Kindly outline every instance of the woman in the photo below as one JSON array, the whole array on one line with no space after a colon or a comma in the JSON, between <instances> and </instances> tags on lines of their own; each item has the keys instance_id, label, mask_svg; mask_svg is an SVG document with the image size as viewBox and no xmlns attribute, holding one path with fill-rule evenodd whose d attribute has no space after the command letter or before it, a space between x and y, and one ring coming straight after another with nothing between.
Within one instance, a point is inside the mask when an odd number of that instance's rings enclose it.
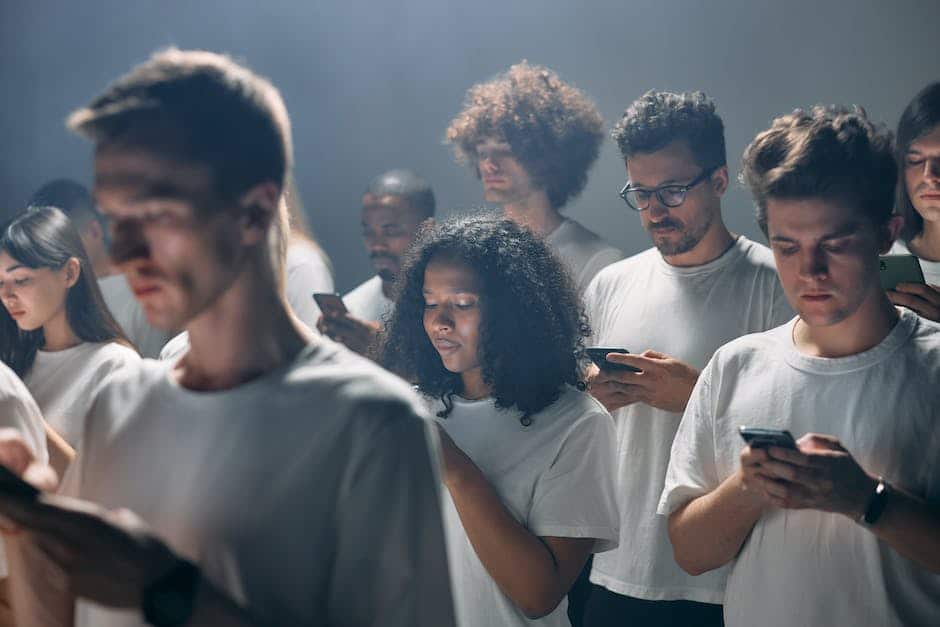
<instances>
[{"instance_id":1,"label":"woman","mask_svg":"<svg viewBox=\"0 0 940 627\"><path fill-rule=\"evenodd\" d=\"M93 402L96 389L109 376L140 359L104 305L97 281L75 228L62 212L52 207L31 207L8 223L0 235L0 299L3 305L0 321L0 358L23 379L49 425L73 448L77 447L84 429L84 419Z\"/></svg>"},{"instance_id":2,"label":"woman","mask_svg":"<svg viewBox=\"0 0 940 627\"><path fill-rule=\"evenodd\" d=\"M583 339L589 332L571 280L545 245L528 231L506 219L476 216L427 226L417 237L401 275L396 309L388 323L381 358L385 365L418 385L440 419L444 482L447 494L444 516L457 614L461 625L569 625L563 600L590 554L617 546L619 520L613 497L614 431L611 416L591 397L578 389Z\"/></svg>"},{"instance_id":3,"label":"woman","mask_svg":"<svg viewBox=\"0 0 940 627\"><path fill-rule=\"evenodd\" d=\"M891 254L913 254L918 257L927 285L908 283L888 292L889 297L895 304L908 307L922 316L940 322L940 81L927 86L908 104L899 121L897 132L897 155L900 171L897 201L897 211L904 219L900 237L891 250Z\"/></svg>"}]
</instances>

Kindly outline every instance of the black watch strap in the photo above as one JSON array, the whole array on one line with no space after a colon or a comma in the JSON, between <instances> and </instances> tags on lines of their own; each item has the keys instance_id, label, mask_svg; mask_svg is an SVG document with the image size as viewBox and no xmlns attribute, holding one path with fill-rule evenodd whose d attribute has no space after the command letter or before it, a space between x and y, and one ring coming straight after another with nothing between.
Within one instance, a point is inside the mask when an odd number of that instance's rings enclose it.
<instances>
[{"instance_id":1,"label":"black watch strap","mask_svg":"<svg viewBox=\"0 0 940 627\"><path fill-rule=\"evenodd\" d=\"M179 627L185 625L193 613L194 605L200 579L200 572L197 566L191 562L180 559L173 568L146 588L143 595L142 610L147 623L156 627Z\"/></svg>"},{"instance_id":2,"label":"black watch strap","mask_svg":"<svg viewBox=\"0 0 940 627\"><path fill-rule=\"evenodd\" d=\"M889 486L883 477L879 477L874 491L869 501L865 511L859 521L867 525L872 525L876 523L882 515L887 504L889 490Z\"/></svg>"}]
</instances>

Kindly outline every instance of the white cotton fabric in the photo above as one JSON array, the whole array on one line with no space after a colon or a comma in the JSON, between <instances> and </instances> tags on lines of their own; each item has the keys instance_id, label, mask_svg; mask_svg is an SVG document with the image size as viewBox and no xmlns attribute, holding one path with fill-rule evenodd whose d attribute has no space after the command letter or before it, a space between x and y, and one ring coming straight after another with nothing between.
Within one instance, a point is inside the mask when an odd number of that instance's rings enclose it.
<instances>
[{"instance_id":1,"label":"white cotton fabric","mask_svg":"<svg viewBox=\"0 0 940 627\"><path fill-rule=\"evenodd\" d=\"M84 429L84 421L101 386L111 377L125 368L137 366L141 359L137 352L126 346L113 341L97 343L86 342L67 349L52 352L39 350L31 367L24 378L24 382L39 406L48 424L74 448L78 449Z\"/></svg>"},{"instance_id":2,"label":"white cotton fabric","mask_svg":"<svg viewBox=\"0 0 940 627\"><path fill-rule=\"evenodd\" d=\"M566 217L559 226L545 237L545 243L555 251L569 272L579 292L583 292L590 282L601 269L623 258L623 252L608 243L598 235L574 220Z\"/></svg>"},{"instance_id":3,"label":"white cotton fabric","mask_svg":"<svg viewBox=\"0 0 940 627\"><path fill-rule=\"evenodd\" d=\"M746 336L720 349L700 377L677 434L660 507L663 515L714 489L740 467L739 454L744 445L737 431L741 425L789 430L797 438L810 431L835 436L867 472L878 475L937 506L940 502L940 326L901 308L899 323L878 346L854 356L832 359L806 356L797 351L792 341L793 322L765 333ZM725 623L728 627L775 626L828 627L834 625L936 625L940 612L940 575L930 573L892 550L869 530L845 516L820 511L771 509L758 520L738 556L732 562L724 601Z\"/></svg>"},{"instance_id":4,"label":"white cotton fabric","mask_svg":"<svg viewBox=\"0 0 940 627\"><path fill-rule=\"evenodd\" d=\"M918 257L919 262L927 284L940 287L940 262L934 261L929 261ZM900 240L896 240L888 254L900 254L911 255L913 254L905 244Z\"/></svg>"},{"instance_id":5,"label":"white cotton fabric","mask_svg":"<svg viewBox=\"0 0 940 627\"><path fill-rule=\"evenodd\" d=\"M149 358L157 358L164 344L172 337L172 333L158 329L150 325L144 313L129 287L123 273L99 278L99 285L104 300L111 314L129 340L134 344L141 356Z\"/></svg>"},{"instance_id":6,"label":"white cotton fabric","mask_svg":"<svg viewBox=\"0 0 940 627\"><path fill-rule=\"evenodd\" d=\"M292 238L287 250L286 265L286 298L291 308L299 319L314 331L321 312L313 298L313 293L332 293L334 289L333 277L329 266L322 252L307 240L300 238Z\"/></svg>"},{"instance_id":7,"label":"white cotton fabric","mask_svg":"<svg viewBox=\"0 0 940 627\"><path fill-rule=\"evenodd\" d=\"M382 278L376 275L345 294L342 299L348 310L353 316L362 320L384 322L386 318L394 308L394 303L391 299L387 298L382 290Z\"/></svg>"},{"instance_id":8,"label":"white cotton fabric","mask_svg":"<svg viewBox=\"0 0 940 627\"><path fill-rule=\"evenodd\" d=\"M417 397L405 382L328 340L317 340L290 364L228 391L194 392L181 387L171 376L169 363L144 360L139 368L105 386L89 416L82 454L67 476L63 492L112 507L125 507L137 513L176 553L198 563L204 576L238 603L251 609L259 625L293 625L447 627L454 624L441 517L436 433ZM115 611L79 600L76 625L89 627L144 626L140 611Z\"/></svg>"},{"instance_id":9,"label":"white cotton fabric","mask_svg":"<svg viewBox=\"0 0 940 627\"><path fill-rule=\"evenodd\" d=\"M594 332L592 344L625 348L637 354L651 348L702 369L718 346L745 334L775 327L793 315L780 286L770 249L740 236L722 256L700 267L673 268L654 247L602 270L585 294L586 309ZM665 519L656 514L673 440L682 415L638 403L613 411L617 432L617 462L610 468L617 480L621 517L620 548L595 558L590 581L618 594L650 600L689 600L710 603L721 603L725 573L721 570L693 578L675 564Z\"/></svg>"},{"instance_id":10,"label":"white cotton fabric","mask_svg":"<svg viewBox=\"0 0 940 627\"><path fill-rule=\"evenodd\" d=\"M567 386L560 399L531 417L532 425L521 425L519 410L499 410L492 398L474 401L453 397L453 409L447 419L437 419L454 441L478 466L513 517L535 535L597 539L593 552L609 550L617 545L619 528L613 481L608 471L613 462L613 425L609 414L594 398ZM512 626L568 627L567 600L563 600L549 615L537 620L529 620L498 587L487 572L470 543L449 493L444 488L444 515L452 582L459 625L463 627ZM434 414L444 408L441 400L429 400Z\"/></svg>"}]
</instances>

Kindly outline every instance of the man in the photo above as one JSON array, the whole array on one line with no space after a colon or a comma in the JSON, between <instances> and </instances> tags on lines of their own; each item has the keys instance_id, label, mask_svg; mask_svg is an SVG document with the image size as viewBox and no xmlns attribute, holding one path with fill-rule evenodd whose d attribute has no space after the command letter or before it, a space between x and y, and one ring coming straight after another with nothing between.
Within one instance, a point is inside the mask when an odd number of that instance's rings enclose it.
<instances>
[{"instance_id":1,"label":"man","mask_svg":"<svg viewBox=\"0 0 940 627\"><path fill-rule=\"evenodd\" d=\"M888 250L900 226L900 218L892 215L896 170L889 133L872 125L861 109L819 108L779 117L746 148L742 177L755 197L760 225L770 240L783 289L799 316L779 328L739 339L718 350L698 381L676 437L659 510L667 515L677 562L690 573L701 573L730 564L724 607L727 626L933 625L940 614L940 444L936 414L940 403L940 327L908 310L895 308L880 287L878 254ZM794 448L743 446L737 430L743 425L786 430L799 437Z\"/></svg>"},{"instance_id":2,"label":"man","mask_svg":"<svg viewBox=\"0 0 940 627\"><path fill-rule=\"evenodd\" d=\"M585 623L588 627L629 624L650 625L720 625L723 572L691 578L674 563L665 520L655 514L674 436L698 373L719 346L743 334L774 327L792 316L774 271L772 256L768 248L729 232L722 220L721 198L729 185L723 126L712 101L700 92L680 94L650 91L630 105L613 133L625 161L628 181L621 194L651 236L654 247L602 270L584 295L594 333L593 344L625 348L640 355L609 355L607 360L641 369L640 373L601 369L590 382L591 392L611 411L617 425L619 458L616 473L621 501L621 547L595 557L590 579L595 584L589 599Z\"/></svg>"},{"instance_id":3,"label":"man","mask_svg":"<svg viewBox=\"0 0 940 627\"><path fill-rule=\"evenodd\" d=\"M342 297L348 313L324 311L317 327L325 334L361 354L366 354L373 343L384 319L394 306L393 299L394 283L401 266L402 258L423 221L433 218L435 211L435 197L429 183L412 171L399 169L389 171L375 178L370 184L362 198L362 227L364 244L377 274Z\"/></svg>"},{"instance_id":4,"label":"man","mask_svg":"<svg viewBox=\"0 0 940 627\"><path fill-rule=\"evenodd\" d=\"M75 224L98 281L106 305L128 338L144 357L156 358L172 334L156 328L149 324L144 314L134 297L124 277L111 262L107 252L108 228L101 215L97 211L90 193L82 184L68 179L56 179L45 184L37 190L29 201L29 205L42 206L53 206L62 210Z\"/></svg>"},{"instance_id":5,"label":"man","mask_svg":"<svg viewBox=\"0 0 940 627\"><path fill-rule=\"evenodd\" d=\"M427 424L408 385L323 338L314 339L287 307L277 274L285 231L280 196L291 158L290 126L281 96L270 83L223 56L207 52L168 50L143 63L70 118L70 126L95 142L95 196L111 223L112 256L153 325L162 328L186 327L191 348L177 362L144 362L140 371L104 387L94 405L76 463L69 469L62 492L78 499L46 494L38 502L0 496L0 513L20 524L27 533L4 538L16 548L14 603L23 624L72 624L73 595L80 598L74 620L80 625L295 625L453 625L441 525L438 486Z\"/></svg>"},{"instance_id":6,"label":"man","mask_svg":"<svg viewBox=\"0 0 940 627\"><path fill-rule=\"evenodd\" d=\"M623 257L622 253L576 221L561 215L561 209L584 189L589 169L598 156L603 134L603 120L595 105L583 92L563 82L554 71L522 61L488 82L473 85L467 93L465 107L452 121L446 133L447 141L453 144L457 161L471 165L482 182L485 201L500 205L507 217L531 230L555 250L569 271L579 291L583 290L600 269Z\"/></svg>"}]
</instances>

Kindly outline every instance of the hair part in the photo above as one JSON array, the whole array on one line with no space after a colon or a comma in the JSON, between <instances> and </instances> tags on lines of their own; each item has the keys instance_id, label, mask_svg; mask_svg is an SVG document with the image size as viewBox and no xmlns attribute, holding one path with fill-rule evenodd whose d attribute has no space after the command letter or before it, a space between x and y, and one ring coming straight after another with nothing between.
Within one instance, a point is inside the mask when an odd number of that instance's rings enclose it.
<instances>
[{"instance_id":1,"label":"hair part","mask_svg":"<svg viewBox=\"0 0 940 627\"><path fill-rule=\"evenodd\" d=\"M377 176L370 183L365 193L378 197L385 196L395 196L403 199L423 218L429 218L434 216L436 209L436 203L434 194L429 182L414 172L406 169L393 169Z\"/></svg>"},{"instance_id":2,"label":"hair part","mask_svg":"<svg viewBox=\"0 0 940 627\"><path fill-rule=\"evenodd\" d=\"M896 198L896 211L904 220L900 235L901 239L907 242L921 234L924 224L924 220L911 203L905 175L906 154L913 142L931 132L940 125L940 82L934 82L922 89L906 107L899 119L896 136L896 157L898 164L898 184Z\"/></svg>"}]
</instances>

